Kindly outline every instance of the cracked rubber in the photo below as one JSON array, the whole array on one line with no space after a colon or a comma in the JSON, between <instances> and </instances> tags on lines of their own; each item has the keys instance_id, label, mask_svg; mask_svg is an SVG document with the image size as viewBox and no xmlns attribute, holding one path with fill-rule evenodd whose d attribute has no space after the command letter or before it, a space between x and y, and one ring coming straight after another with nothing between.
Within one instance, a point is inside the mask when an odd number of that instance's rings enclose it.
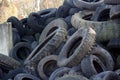
<instances>
[{"instance_id":1,"label":"cracked rubber","mask_svg":"<svg viewBox=\"0 0 120 80\"><path fill-rule=\"evenodd\" d=\"M82 59L87 53L88 52L90 51L95 41L95 35L96 35L95 31L91 28L82 28L84 27L81 28L74 33L67 41L61 51L59 55L58 56L58 63L57 63L59 67L64 66L72 67L78 64L79 64Z\"/></svg>"}]
</instances>

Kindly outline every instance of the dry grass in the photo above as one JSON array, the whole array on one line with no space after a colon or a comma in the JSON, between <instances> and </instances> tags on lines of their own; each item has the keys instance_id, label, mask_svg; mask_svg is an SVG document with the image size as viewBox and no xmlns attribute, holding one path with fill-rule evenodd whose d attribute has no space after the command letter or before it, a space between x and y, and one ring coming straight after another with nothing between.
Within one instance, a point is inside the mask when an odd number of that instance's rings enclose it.
<instances>
[{"instance_id":1,"label":"dry grass","mask_svg":"<svg viewBox=\"0 0 120 80\"><path fill-rule=\"evenodd\" d=\"M31 12L33 12L38 11L43 9L52 8L56 7L56 8L60 6L63 2L63 0L13 0L15 5L17 6L19 13L19 18L27 17ZM36 3L36 1L41 1L38 3Z\"/></svg>"}]
</instances>

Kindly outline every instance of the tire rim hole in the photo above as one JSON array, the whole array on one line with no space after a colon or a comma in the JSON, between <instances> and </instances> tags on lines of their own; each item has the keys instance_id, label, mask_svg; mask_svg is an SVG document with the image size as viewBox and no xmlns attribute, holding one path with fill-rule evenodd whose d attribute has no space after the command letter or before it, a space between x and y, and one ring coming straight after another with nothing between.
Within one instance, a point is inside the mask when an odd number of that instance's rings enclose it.
<instances>
[{"instance_id":1,"label":"tire rim hole","mask_svg":"<svg viewBox=\"0 0 120 80\"><path fill-rule=\"evenodd\" d=\"M82 0L88 2L89 2L93 3L91 2L97 2L101 0Z\"/></svg>"},{"instance_id":2,"label":"tire rim hole","mask_svg":"<svg viewBox=\"0 0 120 80\"><path fill-rule=\"evenodd\" d=\"M17 57L22 60L25 60L30 53L31 52L28 48L24 47L22 47L18 49L17 52Z\"/></svg>"},{"instance_id":3,"label":"tire rim hole","mask_svg":"<svg viewBox=\"0 0 120 80\"><path fill-rule=\"evenodd\" d=\"M56 26L52 28L52 30L51 28L47 34L47 36L59 28Z\"/></svg>"},{"instance_id":4,"label":"tire rim hole","mask_svg":"<svg viewBox=\"0 0 120 80\"><path fill-rule=\"evenodd\" d=\"M21 80L32 80L34 79L28 78L24 78Z\"/></svg>"},{"instance_id":5,"label":"tire rim hole","mask_svg":"<svg viewBox=\"0 0 120 80\"><path fill-rule=\"evenodd\" d=\"M57 66L57 62L54 60L50 60L52 61L49 61L46 63L45 64L43 67L44 72L46 76L50 77L50 76L54 70L58 68Z\"/></svg>"},{"instance_id":6,"label":"tire rim hole","mask_svg":"<svg viewBox=\"0 0 120 80\"><path fill-rule=\"evenodd\" d=\"M89 15L86 15L82 18L85 20L91 20L92 14L87 14Z\"/></svg>"},{"instance_id":7,"label":"tire rim hole","mask_svg":"<svg viewBox=\"0 0 120 80\"><path fill-rule=\"evenodd\" d=\"M104 71L101 66L97 61L93 61L93 64L97 72L99 73L103 71Z\"/></svg>"},{"instance_id":8,"label":"tire rim hole","mask_svg":"<svg viewBox=\"0 0 120 80\"><path fill-rule=\"evenodd\" d=\"M77 38L79 39L74 40L73 44L72 42L73 46L72 44L67 55L67 59L68 58L73 55L73 54L75 50L80 44L82 40L82 37Z\"/></svg>"},{"instance_id":9,"label":"tire rim hole","mask_svg":"<svg viewBox=\"0 0 120 80\"><path fill-rule=\"evenodd\" d=\"M100 14L98 18L98 21L106 21L110 20L110 15L109 17L110 13L110 9L106 9L104 10L100 13Z\"/></svg>"}]
</instances>

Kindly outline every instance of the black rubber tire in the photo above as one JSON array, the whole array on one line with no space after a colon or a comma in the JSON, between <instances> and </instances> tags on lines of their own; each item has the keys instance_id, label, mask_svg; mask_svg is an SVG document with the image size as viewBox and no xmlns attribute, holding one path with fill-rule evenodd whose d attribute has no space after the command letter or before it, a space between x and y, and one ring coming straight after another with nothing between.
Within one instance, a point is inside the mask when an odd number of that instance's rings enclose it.
<instances>
[{"instance_id":1,"label":"black rubber tire","mask_svg":"<svg viewBox=\"0 0 120 80\"><path fill-rule=\"evenodd\" d=\"M25 32L25 29L24 29L22 24L16 17L12 16L8 18L7 21L7 22L11 22L12 23L12 27L17 29L21 37L22 36L23 36Z\"/></svg>"},{"instance_id":2,"label":"black rubber tire","mask_svg":"<svg viewBox=\"0 0 120 80\"><path fill-rule=\"evenodd\" d=\"M71 20L72 16L68 16L65 18L64 19L68 26L67 30L73 27L71 23Z\"/></svg>"},{"instance_id":3,"label":"black rubber tire","mask_svg":"<svg viewBox=\"0 0 120 80\"><path fill-rule=\"evenodd\" d=\"M55 31L60 27L67 29L68 28L67 23L63 20L65 19L59 18L57 19L56 19L49 23L42 32L39 39L39 43L42 43L47 37L48 36Z\"/></svg>"},{"instance_id":4,"label":"black rubber tire","mask_svg":"<svg viewBox=\"0 0 120 80\"><path fill-rule=\"evenodd\" d=\"M56 80L90 80L88 79L82 75L74 74L68 74L66 75L65 75L62 77L55 79Z\"/></svg>"},{"instance_id":5,"label":"black rubber tire","mask_svg":"<svg viewBox=\"0 0 120 80\"><path fill-rule=\"evenodd\" d=\"M56 17L59 18L64 18L68 16L69 14L70 7L66 6L67 5L63 5L59 7L56 12Z\"/></svg>"},{"instance_id":6,"label":"black rubber tire","mask_svg":"<svg viewBox=\"0 0 120 80\"><path fill-rule=\"evenodd\" d=\"M76 6L73 4L73 0L64 0L63 5L66 5L72 8Z\"/></svg>"},{"instance_id":7,"label":"black rubber tire","mask_svg":"<svg viewBox=\"0 0 120 80\"><path fill-rule=\"evenodd\" d=\"M96 8L100 6L100 5L104 3L104 0L98 0L97 2L93 2L93 0L91 2L84 0L73 0L74 5L78 8L83 9L92 10L96 10Z\"/></svg>"},{"instance_id":8,"label":"black rubber tire","mask_svg":"<svg viewBox=\"0 0 120 80\"><path fill-rule=\"evenodd\" d=\"M105 66L101 60L96 56L92 55L87 55L89 56L84 57L82 61L81 62L81 69L83 74L88 78L90 78L92 76L104 71L106 71ZM89 66L89 67L88 68L88 66Z\"/></svg>"},{"instance_id":9,"label":"black rubber tire","mask_svg":"<svg viewBox=\"0 0 120 80\"><path fill-rule=\"evenodd\" d=\"M25 80L23 79L28 80L42 80L30 74L22 73L17 75L16 75L14 79L15 80Z\"/></svg>"},{"instance_id":10,"label":"black rubber tire","mask_svg":"<svg viewBox=\"0 0 120 80\"><path fill-rule=\"evenodd\" d=\"M23 27L26 26L27 26L27 19L29 18L24 18L19 21L22 23Z\"/></svg>"},{"instance_id":11,"label":"black rubber tire","mask_svg":"<svg viewBox=\"0 0 120 80\"><path fill-rule=\"evenodd\" d=\"M52 18L48 18L45 23L45 26L49 24L51 22L57 18L55 17L50 17Z\"/></svg>"},{"instance_id":12,"label":"black rubber tire","mask_svg":"<svg viewBox=\"0 0 120 80\"><path fill-rule=\"evenodd\" d=\"M119 38L120 36L119 37L120 33L120 30L119 25L120 27L119 20L115 20L105 21L100 22L96 21L89 21L81 18L83 18L87 15L85 14L89 15L91 14L91 11L90 14L88 14L89 12L87 11L88 12L84 11L80 11L80 12L75 14L75 15L72 16L71 22L74 28L75 27L77 29L81 28L82 27L91 27L95 30L96 34L96 41L101 42L109 41L110 39L115 38Z\"/></svg>"},{"instance_id":13,"label":"black rubber tire","mask_svg":"<svg viewBox=\"0 0 120 80\"><path fill-rule=\"evenodd\" d=\"M31 44L35 39L33 36L25 36L27 35L23 36L22 35L21 42L26 42Z\"/></svg>"},{"instance_id":14,"label":"black rubber tire","mask_svg":"<svg viewBox=\"0 0 120 80\"><path fill-rule=\"evenodd\" d=\"M101 22L105 21L109 21L110 19L110 11L113 6L114 5L108 5L104 4L102 5L96 9L96 10L93 14L93 15L91 19L93 21L103 21Z\"/></svg>"},{"instance_id":15,"label":"black rubber tire","mask_svg":"<svg viewBox=\"0 0 120 80\"><path fill-rule=\"evenodd\" d=\"M79 64L82 59L87 53L88 52L90 51L92 46L94 45L95 39L95 35L96 35L95 31L91 28L81 28L78 30L69 38L64 46L61 51L58 57L58 63L57 63L59 67L64 66L72 67L78 64Z\"/></svg>"},{"instance_id":16,"label":"black rubber tire","mask_svg":"<svg viewBox=\"0 0 120 80\"><path fill-rule=\"evenodd\" d=\"M19 68L9 71L9 73L8 73L4 76L3 80L14 79L14 77L18 74L22 73L26 73L27 72L23 69L25 68Z\"/></svg>"},{"instance_id":17,"label":"black rubber tire","mask_svg":"<svg viewBox=\"0 0 120 80\"><path fill-rule=\"evenodd\" d=\"M48 9L41 10L36 13L40 16L42 17L40 18L44 18L42 19L46 21L46 20L52 17L56 17L55 16L57 9L58 8L50 8ZM43 21L43 22L44 22L44 21Z\"/></svg>"},{"instance_id":18,"label":"black rubber tire","mask_svg":"<svg viewBox=\"0 0 120 80\"><path fill-rule=\"evenodd\" d=\"M9 56L13 58L21 63L24 63L25 59L29 56L32 51L31 45L28 43L24 42L20 42L18 43L14 46L10 52Z\"/></svg>"},{"instance_id":19,"label":"black rubber tire","mask_svg":"<svg viewBox=\"0 0 120 80\"><path fill-rule=\"evenodd\" d=\"M119 74L118 76L115 72L111 71L106 71L102 72L96 75L89 80L115 80L113 79L118 80L119 80Z\"/></svg>"},{"instance_id":20,"label":"black rubber tire","mask_svg":"<svg viewBox=\"0 0 120 80\"><path fill-rule=\"evenodd\" d=\"M104 63L106 70L113 70L114 68L114 62L112 57L109 52L98 45L97 44L94 48L93 46L93 49L90 54L97 56L100 60Z\"/></svg>"},{"instance_id":21,"label":"black rubber tire","mask_svg":"<svg viewBox=\"0 0 120 80\"><path fill-rule=\"evenodd\" d=\"M119 5L120 4L120 0L104 0L104 3L110 5Z\"/></svg>"},{"instance_id":22,"label":"black rubber tire","mask_svg":"<svg viewBox=\"0 0 120 80\"><path fill-rule=\"evenodd\" d=\"M69 74L77 74L75 73L79 74L83 74L81 68L81 64L77 64L79 65L72 67L70 71L69 70Z\"/></svg>"},{"instance_id":23,"label":"black rubber tire","mask_svg":"<svg viewBox=\"0 0 120 80\"><path fill-rule=\"evenodd\" d=\"M39 42L39 39L41 34L39 33L35 33L37 34L34 34L35 41Z\"/></svg>"},{"instance_id":24,"label":"black rubber tire","mask_svg":"<svg viewBox=\"0 0 120 80\"><path fill-rule=\"evenodd\" d=\"M72 15L70 16L74 15L74 14L79 12L81 10L77 8L71 8L69 11L69 15Z\"/></svg>"},{"instance_id":25,"label":"black rubber tire","mask_svg":"<svg viewBox=\"0 0 120 80\"><path fill-rule=\"evenodd\" d=\"M57 77L61 77L65 74L68 74L71 68L63 67L56 69L51 75L49 78L49 80L56 80Z\"/></svg>"},{"instance_id":26,"label":"black rubber tire","mask_svg":"<svg viewBox=\"0 0 120 80\"><path fill-rule=\"evenodd\" d=\"M29 17L28 15L27 23L30 28L36 32L37 32L41 33L44 28L43 25L42 20L44 19L42 18L36 13L30 13Z\"/></svg>"},{"instance_id":27,"label":"black rubber tire","mask_svg":"<svg viewBox=\"0 0 120 80\"><path fill-rule=\"evenodd\" d=\"M20 67L21 65L19 62L12 58L2 54L0 54L0 67L4 69L9 71L10 70Z\"/></svg>"},{"instance_id":28,"label":"black rubber tire","mask_svg":"<svg viewBox=\"0 0 120 80\"><path fill-rule=\"evenodd\" d=\"M116 65L119 69L120 67L120 55L118 55L116 62Z\"/></svg>"},{"instance_id":29,"label":"black rubber tire","mask_svg":"<svg viewBox=\"0 0 120 80\"><path fill-rule=\"evenodd\" d=\"M1 68L0 69L0 78L1 80L4 74Z\"/></svg>"},{"instance_id":30,"label":"black rubber tire","mask_svg":"<svg viewBox=\"0 0 120 80\"><path fill-rule=\"evenodd\" d=\"M20 34L19 36L18 32L16 28L12 28L12 34L13 40L12 38L13 42L13 46L14 45L19 42L20 42Z\"/></svg>"},{"instance_id":31,"label":"black rubber tire","mask_svg":"<svg viewBox=\"0 0 120 80\"><path fill-rule=\"evenodd\" d=\"M66 29L64 28L59 27L56 31L56 32L48 36L44 42L39 44L32 52L28 57L25 62L24 64L27 66L29 66L29 65L33 67L37 66L38 62L43 58L46 56L50 55L55 53L62 42L65 41L67 34Z\"/></svg>"},{"instance_id":32,"label":"black rubber tire","mask_svg":"<svg viewBox=\"0 0 120 80\"><path fill-rule=\"evenodd\" d=\"M117 39L111 39L108 44L107 47L109 49L120 49L120 38L115 38Z\"/></svg>"},{"instance_id":33,"label":"black rubber tire","mask_svg":"<svg viewBox=\"0 0 120 80\"><path fill-rule=\"evenodd\" d=\"M25 35L26 35L30 36L35 34L36 33L31 27L27 25L26 27L25 25Z\"/></svg>"},{"instance_id":34,"label":"black rubber tire","mask_svg":"<svg viewBox=\"0 0 120 80\"><path fill-rule=\"evenodd\" d=\"M110 18L113 19L120 19L120 5L115 5L117 6L113 6L110 10Z\"/></svg>"},{"instance_id":35,"label":"black rubber tire","mask_svg":"<svg viewBox=\"0 0 120 80\"><path fill-rule=\"evenodd\" d=\"M57 69L58 68L57 64L57 60L58 56L56 55L52 55L48 56L44 58L38 63L37 70L39 75L41 79L46 80L48 80L53 71Z\"/></svg>"},{"instance_id":36,"label":"black rubber tire","mask_svg":"<svg viewBox=\"0 0 120 80\"><path fill-rule=\"evenodd\" d=\"M39 43L37 41L33 41L31 44L31 48L34 50L37 46Z\"/></svg>"},{"instance_id":37,"label":"black rubber tire","mask_svg":"<svg viewBox=\"0 0 120 80\"><path fill-rule=\"evenodd\" d=\"M68 36L71 36L78 30L76 29L73 27L74 28L70 28L68 31Z\"/></svg>"}]
</instances>

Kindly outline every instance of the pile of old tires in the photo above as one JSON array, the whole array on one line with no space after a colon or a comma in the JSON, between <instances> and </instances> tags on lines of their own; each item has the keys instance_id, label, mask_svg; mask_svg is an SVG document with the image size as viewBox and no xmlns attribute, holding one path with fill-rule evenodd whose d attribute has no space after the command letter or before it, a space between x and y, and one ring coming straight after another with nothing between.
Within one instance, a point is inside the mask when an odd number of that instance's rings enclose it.
<instances>
[{"instance_id":1,"label":"pile of old tires","mask_svg":"<svg viewBox=\"0 0 120 80\"><path fill-rule=\"evenodd\" d=\"M58 8L51 8L35 12L30 13L28 17L20 20L13 16L8 18L7 22L12 22L13 43L13 47L9 53L9 56L6 56L0 53L0 79L3 80L120 80L120 24L120 0L65 0L62 5Z\"/></svg>"}]
</instances>

